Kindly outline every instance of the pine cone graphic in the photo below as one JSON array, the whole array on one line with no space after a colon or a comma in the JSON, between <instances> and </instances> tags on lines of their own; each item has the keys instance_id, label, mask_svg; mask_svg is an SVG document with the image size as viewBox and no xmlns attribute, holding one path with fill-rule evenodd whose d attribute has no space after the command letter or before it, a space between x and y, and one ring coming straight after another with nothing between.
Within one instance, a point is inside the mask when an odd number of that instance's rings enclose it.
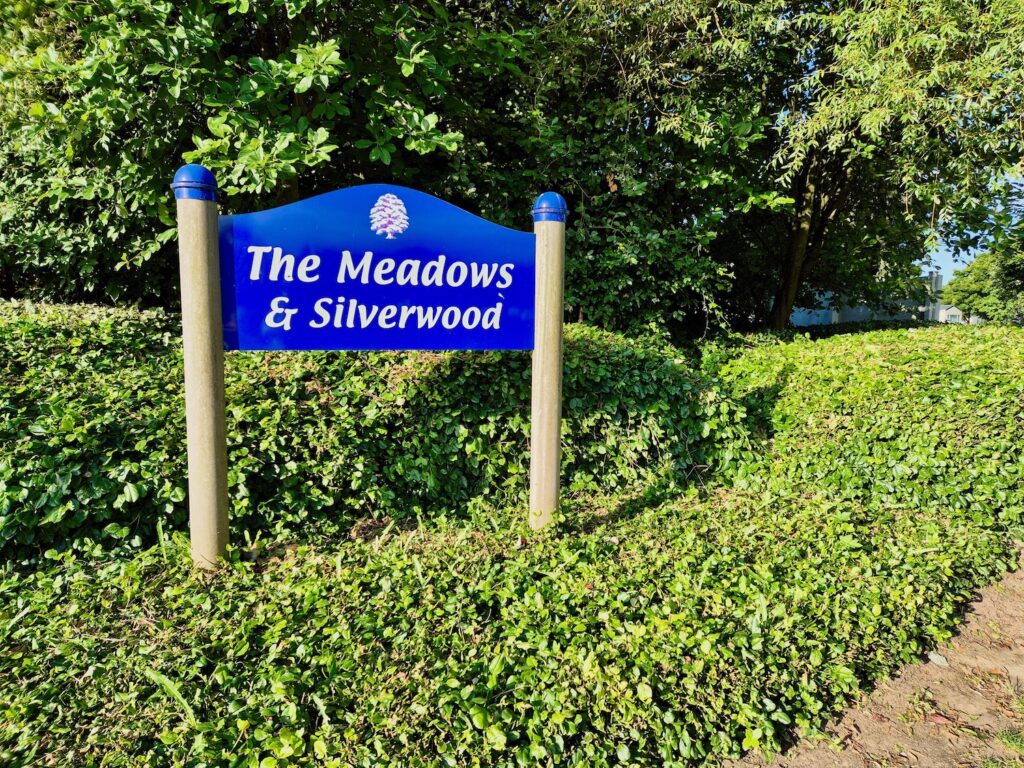
<instances>
[{"instance_id":1,"label":"pine cone graphic","mask_svg":"<svg viewBox=\"0 0 1024 768\"><path fill-rule=\"evenodd\" d=\"M378 235L385 234L388 239L394 239L395 235L405 232L409 225L409 220L405 206L401 199L390 192L379 197L370 212L370 219L371 229Z\"/></svg>"}]
</instances>

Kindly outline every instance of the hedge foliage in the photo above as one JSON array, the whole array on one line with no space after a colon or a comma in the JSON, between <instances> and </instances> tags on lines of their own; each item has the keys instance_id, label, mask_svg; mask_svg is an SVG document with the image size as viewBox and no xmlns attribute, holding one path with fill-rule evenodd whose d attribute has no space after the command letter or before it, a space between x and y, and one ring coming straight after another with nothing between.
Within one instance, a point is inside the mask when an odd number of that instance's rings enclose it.
<instances>
[{"instance_id":1,"label":"hedge foliage","mask_svg":"<svg viewBox=\"0 0 1024 768\"><path fill-rule=\"evenodd\" d=\"M366 516L416 519L523 501L528 461L529 355L524 353L452 354L405 353L341 354L234 353L227 356L229 476L233 529L276 534L315 524L327 533L347 530L353 521ZM168 530L186 526L186 497L182 368L178 318L159 312L0 303L0 547L34 552L80 539L134 538L152 545L160 520ZM742 432L741 416L700 376L678 362L673 349L573 324L567 328L564 429L566 487L570 495L616 492L641 486L656 476L682 477L708 463L718 435Z\"/></svg>"},{"instance_id":2,"label":"hedge foliage","mask_svg":"<svg viewBox=\"0 0 1024 768\"><path fill-rule=\"evenodd\" d=\"M0 582L0 762L15 768L39 764L45 755L57 764L121 766L511 766L684 766L705 764L706 757L777 746L791 727L817 725L862 685L947 637L972 586L994 577L1016 559L1008 538L954 511L903 509L880 511L819 496L738 494L702 501L694 495L652 510L620 509L595 526L591 515L573 516L550 536L522 545L517 518L504 518L496 529L419 530L335 547L301 548L253 563L237 562L209 583L189 571L187 547L173 542L130 560L98 565L72 561Z\"/></svg>"},{"instance_id":3,"label":"hedge foliage","mask_svg":"<svg viewBox=\"0 0 1024 768\"><path fill-rule=\"evenodd\" d=\"M428 526L389 524L343 544L299 533L298 523L273 507L305 491L274 475L281 488L235 517L279 538L255 556L235 549L231 563L211 578L191 571L181 534L162 532L146 551L99 556L74 549L48 552L49 563L0 569L0 762L6 765L204 766L698 766L751 749L775 750L797 730L814 730L861 688L949 636L971 591L1016 564L1024 491L1024 330L993 328L920 328L775 343L767 338L713 357L720 380L698 379L648 345L576 327L571 356L597 386L646 361L632 381L664 386L681 376L696 389L676 403L702 407L676 419L689 430L674 454L662 436L646 445L611 414L614 387L584 402L604 404L595 427L574 426L576 488L613 491L601 500L577 493L553 531L534 537L525 531L522 507L496 505L517 498L463 455L438 447L466 488L500 489L474 503L480 514L435 510ZM289 424L299 446L319 435L305 385L343 370L329 390L340 398L388 377L402 393L424 393L428 374L447 408L457 401L443 382L468 394L496 387L497 360L384 355L363 359L237 357L232 366L232 392L254 392L267 381L292 383L271 401L252 401L254 413L283 412L273 432L233 428L233 451L273 445ZM155 329L161 316L146 316L148 352L124 340L140 338L139 317L45 307L38 315L7 313L7 324L39 348L32 369L53 356L47 387L81 398L114 381L122 385L119 416L142 411L131 387L167 388L166 409L177 396L174 346ZM374 422L364 414L333 446L358 438L369 423L403 424L403 441L425 440L437 423L394 415L418 403L409 395L405 404L359 401L378 408ZM108 377L72 392L68 355L75 337L81 354L111 360ZM702 450L721 470L681 491L668 488L671 461L686 472ZM130 377L116 378L113 359L164 361ZM6 364L4 391L16 380L42 394L44 383ZM409 489L407 498L429 498L429 487L418 480L372 487ZM354 494L326 509L350 522ZM636 474L613 479L599 461L616 472L637 462ZM473 364L485 378L447 378ZM614 449L598 454L594 434L607 435ZM316 408L341 421L342 408L316 402ZM180 461L180 436L161 461ZM658 456L659 471L641 466L645 456ZM700 422L712 411L729 419ZM99 515L99 503L78 508Z\"/></svg>"},{"instance_id":4,"label":"hedge foliage","mask_svg":"<svg viewBox=\"0 0 1024 768\"><path fill-rule=\"evenodd\" d=\"M798 338L789 344L766 344L740 355L724 366L722 373L736 401L749 407L750 419L770 440L771 451L754 461L736 463L735 480L740 487L762 490L809 483L834 499L862 504L956 511L986 526L1001 527L1019 522L1024 512L1024 380L1024 334L1017 328L949 326L868 333L815 342Z\"/></svg>"}]
</instances>

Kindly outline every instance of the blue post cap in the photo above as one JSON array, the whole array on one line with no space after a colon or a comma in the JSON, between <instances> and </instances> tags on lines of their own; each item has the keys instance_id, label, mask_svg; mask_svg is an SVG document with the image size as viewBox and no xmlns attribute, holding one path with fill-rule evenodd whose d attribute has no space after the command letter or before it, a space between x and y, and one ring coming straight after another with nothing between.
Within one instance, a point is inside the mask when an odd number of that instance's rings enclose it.
<instances>
[{"instance_id":1,"label":"blue post cap","mask_svg":"<svg viewBox=\"0 0 1024 768\"><path fill-rule=\"evenodd\" d=\"M177 171L171 185L176 199L194 199L210 201L217 201L217 187L215 177L210 170L199 164L186 164Z\"/></svg>"},{"instance_id":2,"label":"blue post cap","mask_svg":"<svg viewBox=\"0 0 1024 768\"><path fill-rule=\"evenodd\" d=\"M568 210L567 204L564 198L559 194L555 192L546 192L539 196L536 201L533 210L534 222L545 221L555 221L564 222L567 216Z\"/></svg>"}]
</instances>

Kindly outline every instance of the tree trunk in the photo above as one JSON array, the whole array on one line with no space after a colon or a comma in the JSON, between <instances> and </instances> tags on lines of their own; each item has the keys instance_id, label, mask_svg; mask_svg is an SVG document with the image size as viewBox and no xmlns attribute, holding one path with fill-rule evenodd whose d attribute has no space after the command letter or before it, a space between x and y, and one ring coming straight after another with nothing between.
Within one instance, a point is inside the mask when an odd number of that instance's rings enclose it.
<instances>
[{"instance_id":1,"label":"tree trunk","mask_svg":"<svg viewBox=\"0 0 1024 768\"><path fill-rule=\"evenodd\" d=\"M815 176L817 163L816 155L807 160L807 170L798 186L796 218L790 235L784 260L782 266L780 283L776 293L773 305L768 317L768 328L775 330L783 330L788 324L799 288L818 205Z\"/></svg>"},{"instance_id":2,"label":"tree trunk","mask_svg":"<svg viewBox=\"0 0 1024 768\"><path fill-rule=\"evenodd\" d=\"M769 329L783 330L788 324L799 288L823 250L830 225L841 211L849 194L854 167L847 163L838 168L833 167L842 159L834 157L830 173L816 155L808 161L807 172L794 195L798 201L797 217L791 232L779 286L768 322Z\"/></svg>"}]
</instances>

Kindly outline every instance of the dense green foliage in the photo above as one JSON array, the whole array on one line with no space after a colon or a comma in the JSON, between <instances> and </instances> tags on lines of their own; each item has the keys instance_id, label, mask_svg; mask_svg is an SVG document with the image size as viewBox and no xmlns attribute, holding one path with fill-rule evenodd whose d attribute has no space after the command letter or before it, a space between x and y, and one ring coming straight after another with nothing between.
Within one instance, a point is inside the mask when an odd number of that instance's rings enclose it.
<instances>
[{"instance_id":1,"label":"dense green foliage","mask_svg":"<svg viewBox=\"0 0 1024 768\"><path fill-rule=\"evenodd\" d=\"M290 515L336 519L339 534L366 511L347 490L336 507L295 513L295 497L326 498L333 488L283 466L306 443L339 449L364 434L359 450L318 459L335 477L360 478L357 456L415 457L440 434L437 456L467 488L501 488L497 476L522 481L503 464L491 475L449 446L475 444L487 463L523 461L513 417L483 418L471 396L457 422L477 430L467 437L438 424L460 396L517 386L515 356L469 363L461 357L375 356L370 366L346 359L236 356L232 364L234 462L244 462L246 485L233 481L236 521L276 539L256 553L235 549L230 564L211 578L192 572L172 514L151 549L107 555L83 549L48 552L49 563L6 566L0 574L0 761L16 767L53 762L80 765L401 765L698 766L752 748L775 749L794 728L814 729L864 685L948 636L970 591L1013 565L1024 506L1024 330L988 326L914 328L783 342L767 337L709 352L701 378L676 364L675 352L576 327L571 335L578 397L591 399L568 414L577 488L616 490L604 498L573 495L555 529L538 537L526 532L521 508L498 508L516 494L478 495L468 516L439 507L427 526L355 524L356 540L342 542L279 523ZM55 446L99 440L122 470L138 432L117 443L102 413L124 399L117 416L155 436L134 451L179 466L180 436L168 411L177 397L174 345L161 337L161 315L7 306L4 332L37 373L6 363L3 406L21 421L41 424ZM405 504L433 504L425 483L392 477L391 485L362 483L358 494L403 489L380 505L397 517ZM679 491L696 456L673 463L665 458L713 446L723 474ZM26 449L4 438L6 513L14 486L41 471L17 472ZM107 496L77 507L82 532L96 530L111 502ZM312 427L314 411L347 435L337 440ZM43 458L56 450L37 429L30 437ZM100 372L91 380L71 362L76 354ZM265 488L263 503L243 501L242 488ZM406 430L386 436L362 432L379 423ZM681 430L676 449L666 444L668 426ZM410 447L373 447L373 440L401 441ZM51 492L68 494L47 469ZM671 419L653 406L671 399ZM637 368L626 388L614 380ZM108 513L123 522L127 503ZM376 416L345 415L372 406ZM352 400L345 410L325 396Z\"/></svg>"},{"instance_id":2,"label":"dense green foliage","mask_svg":"<svg viewBox=\"0 0 1024 768\"><path fill-rule=\"evenodd\" d=\"M810 494L733 494L718 502L687 498L639 514L628 507L604 521L575 515L549 537L521 546L512 520L500 518L496 530L414 532L331 548L300 548L278 558L235 564L209 582L189 571L185 546L167 545L126 562L80 564L70 560L30 575L9 575L0 585L0 738L0 754L8 766L32 766L45 755L62 763L118 765L371 766L472 765L674 766L703 764L703 757L778 745L790 727L817 724L862 685L947 637L971 588L1013 564L1014 550L1002 533L955 511L862 506Z\"/></svg>"},{"instance_id":3,"label":"dense green foliage","mask_svg":"<svg viewBox=\"0 0 1024 768\"><path fill-rule=\"evenodd\" d=\"M986 251L978 255L970 264L954 273L953 279L944 287L942 301L959 307L965 314L1001 323L1024 324L1024 182L1017 178L1013 185L1016 195L1008 206L992 213L1001 223L1000 231Z\"/></svg>"},{"instance_id":4,"label":"dense green foliage","mask_svg":"<svg viewBox=\"0 0 1024 768\"><path fill-rule=\"evenodd\" d=\"M786 0L706 4L697 0L639 3L624 0L590 0L584 4L622 61L617 74L625 92L651 107L650 118L658 129L714 148L727 141L732 151L709 181L726 189L743 182L750 189L789 198L791 206L732 210L718 227L712 255L733 263L737 283L727 305L734 320L770 314L774 327L783 327L796 300L813 307L820 292L831 292L834 302L877 302L920 295L919 266L929 240L941 237L956 246L973 244L978 237L1004 231L1006 223L993 213L1012 191L1010 179L1019 173L1024 144L1019 129L1020 92L1024 86L1024 5L1015 0L980 3L963 0L876 0L826 3Z\"/></svg>"},{"instance_id":5,"label":"dense green foliage","mask_svg":"<svg viewBox=\"0 0 1024 768\"><path fill-rule=\"evenodd\" d=\"M610 329L636 331L653 324L682 338L727 322L739 327L765 322L773 305L781 323L793 302L827 291L837 300L882 302L920 291L919 266L931 237L966 245L1005 227L992 212L1021 166L1020 94L1024 88L1024 7L1016 0L879 0L822 4L793 0L707 4L701 0L641 3L598 0L555 6L530 0L337 4L323 0L21 0L0 5L0 289L4 296L141 300L170 306L176 301L173 214L166 184L181 160L201 161L218 173L229 212L250 210L369 180L415 185L510 226L528 227L528 205L545 188L563 191L573 211L567 270L567 316Z\"/></svg>"},{"instance_id":6,"label":"dense green foliage","mask_svg":"<svg viewBox=\"0 0 1024 768\"><path fill-rule=\"evenodd\" d=\"M163 247L173 235L173 202L167 192L170 176L186 156L216 170L225 193L239 205L285 199L345 179L350 183L379 162L400 179L409 177L397 152L421 153L454 148L461 135L451 124L440 124L438 111L455 115L468 109L468 93L481 86L473 73L486 61L489 71L501 72L516 36L496 35L465 20L449 22L443 7L425 2L418 7L379 2L346 8L314 0L239 0L180 3L163 0L105 0L93 3L28 1L27 15L5 6L5 39L13 48L3 59L3 119L0 123L5 263L20 279L46 293L92 292L172 297L171 249ZM458 78L465 92L453 98L445 87ZM349 158L344 170L332 161L336 156Z\"/></svg>"},{"instance_id":7,"label":"dense green foliage","mask_svg":"<svg viewBox=\"0 0 1024 768\"><path fill-rule=\"evenodd\" d=\"M727 265L716 263L701 249L712 239L723 195L686 179L715 165L681 141L652 134L618 94L601 45L576 31L562 40L562 28L539 3L444 5L434 2L341 4L316 0L107 0L85 4L68 0L25 0L21 13L0 5L0 291L7 296L137 299L171 306L176 300L173 206L167 185L183 159L207 164L220 178L225 212L247 211L363 182L387 181L419 187L511 227L529 228L532 200L545 189L561 189L573 205L566 309L571 317L614 328L688 322L699 329L716 313L712 297L726 288ZM738 188L725 194L750 206L760 197Z\"/></svg>"},{"instance_id":8,"label":"dense green foliage","mask_svg":"<svg viewBox=\"0 0 1024 768\"><path fill-rule=\"evenodd\" d=\"M979 255L968 265L954 274L953 279L943 288L942 301L956 306L968 315L998 322L1024 324L1024 248L1018 231L1016 240L1006 248L987 251Z\"/></svg>"},{"instance_id":9,"label":"dense green foliage","mask_svg":"<svg viewBox=\"0 0 1024 768\"><path fill-rule=\"evenodd\" d=\"M239 353L227 356L229 475L236 531L282 531L317 523L329 531L346 530L354 519L368 515L412 519L522 501L526 487L530 355L521 353L444 355L427 353L323 354ZM0 303L0 553L19 544L33 552L83 539L135 537L152 545L157 524L180 528L185 518L183 379L177 319L164 313ZM739 413L717 398L706 382L677 361L673 349L575 325L569 327L566 340L564 436L566 486L571 495L615 492L635 487L662 475L679 478L709 462L715 439L739 430Z\"/></svg>"},{"instance_id":10,"label":"dense green foliage","mask_svg":"<svg viewBox=\"0 0 1024 768\"><path fill-rule=\"evenodd\" d=\"M725 365L722 371L737 401L750 407L751 424L771 439L772 452L765 458L772 470L761 460L739 464L732 476L737 486L760 492L808 485L826 492L831 500L892 508L940 509L967 516L977 523L994 529L1017 524L1024 512L1024 383L1016 379L1024 368L1024 346L1020 329L922 328L836 337L813 343L799 339L786 344L768 344L748 351Z\"/></svg>"}]
</instances>

